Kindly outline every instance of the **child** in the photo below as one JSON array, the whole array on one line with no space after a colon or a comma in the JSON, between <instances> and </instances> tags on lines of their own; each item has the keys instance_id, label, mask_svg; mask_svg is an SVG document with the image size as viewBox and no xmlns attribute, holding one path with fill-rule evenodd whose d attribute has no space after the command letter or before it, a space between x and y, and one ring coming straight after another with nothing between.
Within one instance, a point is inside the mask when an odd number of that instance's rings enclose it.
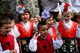
<instances>
[{"instance_id":1,"label":"child","mask_svg":"<svg viewBox=\"0 0 80 53\"><path fill-rule=\"evenodd\" d=\"M46 21L46 23L48 26L49 27L48 32L51 36L54 41L53 42L57 43L55 44L54 45L54 49L58 49L62 46L63 42L62 44L62 38L61 40L60 34L57 33L58 29L57 31L58 24L56 25L57 22L56 21L54 17L49 13L48 14L49 17L44 16L47 18L45 19L43 18L44 21ZM42 17L44 17L43 15ZM57 46L57 47L56 48L56 46Z\"/></svg>"},{"instance_id":2,"label":"child","mask_svg":"<svg viewBox=\"0 0 80 53\"><path fill-rule=\"evenodd\" d=\"M58 27L55 22L56 22L55 18L47 11L45 9L42 13L42 20L46 21L46 23L48 26L49 27L48 32L52 37L53 39L57 41L57 27ZM59 33L58 35L60 35ZM60 41L61 41L61 40L60 39ZM62 42L61 43L62 45Z\"/></svg>"},{"instance_id":3,"label":"child","mask_svg":"<svg viewBox=\"0 0 80 53\"><path fill-rule=\"evenodd\" d=\"M17 8L19 7L23 9L19 11L17 10L19 9L16 9L19 14L19 18L18 16L19 20L18 18L19 21L16 25L16 29L18 30L18 34L17 32L15 33L19 35L16 36L19 36L19 42L20 48L22 51L20 52L25 53L32 53L28 48L28 46L29 42L32 37L33 31L35 26L36 26L33 21L30 21L31 17L31 15L29 11L28 10L27 8L26 10L23 4L20 4Z\"/></svg>"},{"instance_id":4,"label":"child","mask_svg":"<svg viewBox=\"0 0 80 53\"><path fill-rule=\"evenodd\" d=\"M1 16L0 14L0 53L19 53L19 48L17 43L14 37L10 34L8 33L10 32L12 27L11 22L11 21L8 15L6 15L2 14Z\"/></svg>"},{"instance_id":5,"label":"child","mask_svg":"<svg viewBox=\"0 0 80 53\"><path fill-rule=\"evenodd\" d=\"M76 34L77 42L78 48L78 52L80 53L80 13L78 13L77 16L77 20L78 24Z\"/></svg>"},{"instance_id":6,"label":"child","mask_svg":"<svg viewBox=\"0 0 80 53\"><path fill-rule=\"evenodd\" d=\"M64 9L64 12L62 13L63 20L59 21L59 26L58 26L58 29L60 34L60 33L63 41L63 44L62 47L59 50L61 53L76 53L76 42L75 42L76 28L77 28L77 23L71 20L71 18L73 17L73 12L72 12L72 9L70 8L70 5L67 3L67 5L65 5L65 7L64 7L65 9ZM66 7L67 6L67 7ZM69 8L68 8L69 7Z\"/></svg>"},{"instance_id":7,"label":"child","mask_svg":"<svg viewBox=\"0 0 80 53\"><path fill-rule=\"evenodd\" d=\"M53 48L56 49L59 48L61 45L60 44L62 44L62 41L61 38L59 37L59 39L56 39L55 35L56 36L56 29L52 26L51 25L53 25L53 18L51 17L49 19L46 19L46 20L42 20L43 22L41 22L38 24L38 30L40 34L37 34L37 32L34 34L34 37L31 40L29 45L29 47L31 51L36 51L37 49L38 48L40 51L37 52L38 53L39 52L39 53L53 53L54 50L53 50ZM39 39L37 39L37 42L34 40L35 39L35 35L39 36ZM41 49L42 46L46 45L47 48L45 48L44 49L43 48ZM36 47L36 44L41 46L38 46ZM47 28L46 27L42 27L42 26L47 26ZM49 47L49 45L48 45L50 43L51 46ZM41 43L38 43L38 41L40 41ZM52 32L52 34L49 33ZM51 43L54 43L51 45ZM51 30L49 30L51 28ZM40 32L41 30L42 32ZM49 39L51 39L50 41ZM42 43L43 45L41 45ZM42 33L42 32L44 32ZM49 37L49 36L51 36ZM39 40L39 39L41 39ZM57 40L55 41L55 40ZM32 44L34 44L32 45ZM52 48L52 47L54 47ZM49 49L49 48L51 48ZM45 49L47 49L45 50ZM49 52L49 51L51 51ZM50 25L50 26L49 25ZM48 29L47 29L48 28ZM49 30L49 31L48 31ZM42 35L43 34L43 35ZM37 38L37 37L36 37ZM45 44L46 43L46 44ZM46 52L45 52L46 51Z\"/></svg>"},{"instance_id":8,"label":"child","mask_svg":"<svg viewBox=\"0 0 80 53\"><path fill-rule=\"evenodd\" d=\"M53 53L54 51L54 47L57 47L56 43L57 45L56 40L54 43L54 40L48 32L48 26L45 21L44 22L40 22L38 25L38 32L35 32L35 33L32 39L30 40L29 47L30 50L36 53ZM38 35L38 33L39 33L39 34ZM53 44L54 44L54 45L53 46Z\"/></svg>"},{"instance_id":9,"label":"child","mask_svg":"<svg viewBox=\"0 0 80 53\"><path fill-rule=\"evenodd\" d=\"M53 53L53 45L51 36L48 34L48 25L47 27L46 22L40 22L38 25L38 30L40 34L39 38L38 35L38 33L36 32L33 37L30 41L29 48L30 50L35 52L38 53Z\"/></svg>"},{"instance_id":10,"label":"child","mask_svg":"<svg viewBox=\"0 0 80 53\"><path fill-rule=\"evenodd\" d=\"M61 36L58 32L58 27L59 23L57 22L56 21L52 15L51 14L50 18L46 19L46 22L48 26L49 27L48 32L52 37L54 40L53 42L57 43L53 45L55 46L54 47L55 51L54 50L55 53L59 51L56 49L58 49L62 46L63 42ZM56 48L56 46L57 46L57 47Z\"/></svg>"}]
</instances>

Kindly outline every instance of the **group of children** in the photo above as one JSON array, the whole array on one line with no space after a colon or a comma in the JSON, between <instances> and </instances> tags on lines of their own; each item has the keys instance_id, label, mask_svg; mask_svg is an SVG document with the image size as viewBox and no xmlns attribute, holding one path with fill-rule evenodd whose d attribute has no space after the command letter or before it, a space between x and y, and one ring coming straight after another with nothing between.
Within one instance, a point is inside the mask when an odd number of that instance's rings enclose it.
<instances>
[{"instance_id":1,"label":"group of children","mask_svg":"<svg viewBox=\"0 0 80 53\"><path fill-rule=\"evenodd\" d=\"M58 49L59 53L77 53L77 48L79 53L80 51L80 41L79 43L80 37L80 13L78 13L77 18L76 16L78 22L75 22L70 19L73 17L73 12L70 12L66 11L62 13L61 17L62 17L60 21L59 22L55 22L57 21L54 19L54 15L53 17L49 12L48 15L50 16L48 16L45 14L43 14L47 16L40 16L42 17L37 16L34 18L32 18L30 12L29 13L28 9L24 9L23 12L20 13L18 19L19 20L18 23L14 24L13 20L10 19L10 16L4 14L0 15L0 53L54 53L55 50ZM76 50L76 44L78 45ZM76 42L77 39L77 44Z\"/></svg>"}]
</instances>

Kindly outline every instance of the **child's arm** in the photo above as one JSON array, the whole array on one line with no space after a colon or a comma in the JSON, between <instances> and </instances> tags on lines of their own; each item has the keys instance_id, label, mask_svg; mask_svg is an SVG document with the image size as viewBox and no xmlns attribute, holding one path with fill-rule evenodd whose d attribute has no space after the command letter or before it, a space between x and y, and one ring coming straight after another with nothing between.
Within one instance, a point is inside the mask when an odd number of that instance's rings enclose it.
<instances>
[{"instance_id":1,"label":"child's arm","mask_svg":"<svg viewBox=\"0 0 80 53\"><path fill-rule=\"evenodd\" d=\"M19 47L17 42L15 38L14 40L14 51L15 49L16 53L19 53Z\"/></svg>"},{"instance_id":2,"label":"child's arm","mask_svg":"<svg viewBox=\"0 0 80 53\"><path fill-rule=\"evenodd\" d=\"M0 44L0 53L10 53L10 50L6 49L8 50L3 51L2 47L1 46L1 42Z\"/></svg>"},{"instance_id":3,"label":"child's arm","mask_svg":"<svg viewBox=\"0 0 80 53\"><path fill-rule=\"evenodd\" d=\"M38 33L36 32L33 37L30 41L29 45L29 49L34 52L37 50L37 43Z\"/></svg>"},{"instance_id":4,"label":"child's arm","mask_svg":"<svg viewBox=\"0 0 80 53\"><path fill-rule=\"evenodd\" d=\"M34 52L37 50L37 39L36 41L33 37L30 41L29 45L29 49Z\"/></svg>"},{"instance_id":5,"label":"child's arm","mask_svg":"<svg viewBox=\"0 0 80 53\"><path fill-rule=\"evenodd\" d=\"M54 49L58 49L62 46L63 42L61 37L59 33L56 40L53 39L53 43Z\"/></svg>"}]
</instances>

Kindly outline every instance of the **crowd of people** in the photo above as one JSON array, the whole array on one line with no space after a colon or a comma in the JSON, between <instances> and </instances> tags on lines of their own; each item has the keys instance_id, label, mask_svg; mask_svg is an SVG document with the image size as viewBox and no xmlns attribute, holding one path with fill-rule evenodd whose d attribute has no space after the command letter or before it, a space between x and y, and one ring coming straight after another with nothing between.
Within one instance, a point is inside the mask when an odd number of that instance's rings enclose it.
<instances>
[{"instance_id":1,"label":"crowd of people","mask_svg":"<svg viewBox=\"0 0 80 53\"><path fill-rule=\"evenodd\" d=\"M15 10L16 10L17 14L17 19L18 19L15 23L15 20L13 18L12 12L10 13L3 13L1 14L0 12L0 53L80 53L80 12L79 8L80 10L80 5L77 3L80 3L80 1L76 0L72 1L73 0L36 0L37 3L38 1L37 5L39 8L39 9L35 7L33 8L36 8L31 10L29 5L29 3L27 7L27 4L22 4L26 2L24 2L20 4L18 3ZM33 4L31 4L31 6L36 6ZM32 10L33 12L33 13L31 12Z\"/></svg>"}]
</instances>

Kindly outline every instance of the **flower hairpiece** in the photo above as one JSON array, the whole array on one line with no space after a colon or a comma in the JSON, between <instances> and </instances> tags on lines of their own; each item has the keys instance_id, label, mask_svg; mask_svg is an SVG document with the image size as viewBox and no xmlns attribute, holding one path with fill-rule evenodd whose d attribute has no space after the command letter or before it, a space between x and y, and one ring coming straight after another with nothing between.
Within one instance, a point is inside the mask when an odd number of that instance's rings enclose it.
<instances>
[{"instance_id":1,"label":"flower hairpiece","mask_svg":"<svg viewBox=\"0 0 80 53\"><path fill-rule=\"evenodd\" d=\"M25 9L25 6L22 4L18 4L20 5L16 6L16 10L19 14L23 14Z\"/></svg>"},{"instance_id":2,"label":"flower hairpiece","mask_svg":"<svg viewBox=\"0 0 80 53\"><path fill-rule=\"evenodd\" d=\"M65 3L64 8L64 12L72 12L73 10L70 4L69 3Z\"/></svg>"},{"instance_id":3,"label":"flower hairpiece","mask_svg":"<svg viewBox=\"0 0 80 53\"><path fill-rule=\"evenodd\" d=\"M45 10L42 12L42 14L41 18L46 19L50 17L50 15L49 11Z\"/></svg>"},{"instance_id":4,"label":"flower hairpiece","mask_svg":"<svg viewBox=\"0 0 80 53\"><path fill-rule=\"evenodd\" d=\"M69 3L65 3L64 8L64 12L67 12L68 11L68 7L71 5Z\"/></svg>"},{"instance_id":5,"label":"flower hairpiece","mask_svg":"<svg viewBox=\"0 0 80 53\"><path fill-rule=\"evenodd\" d=\"M72 12L73 10L73 9L69 3L62 3L64 4L60 5L61 11L66 12Z\"/></svg>"}]
</instances>

